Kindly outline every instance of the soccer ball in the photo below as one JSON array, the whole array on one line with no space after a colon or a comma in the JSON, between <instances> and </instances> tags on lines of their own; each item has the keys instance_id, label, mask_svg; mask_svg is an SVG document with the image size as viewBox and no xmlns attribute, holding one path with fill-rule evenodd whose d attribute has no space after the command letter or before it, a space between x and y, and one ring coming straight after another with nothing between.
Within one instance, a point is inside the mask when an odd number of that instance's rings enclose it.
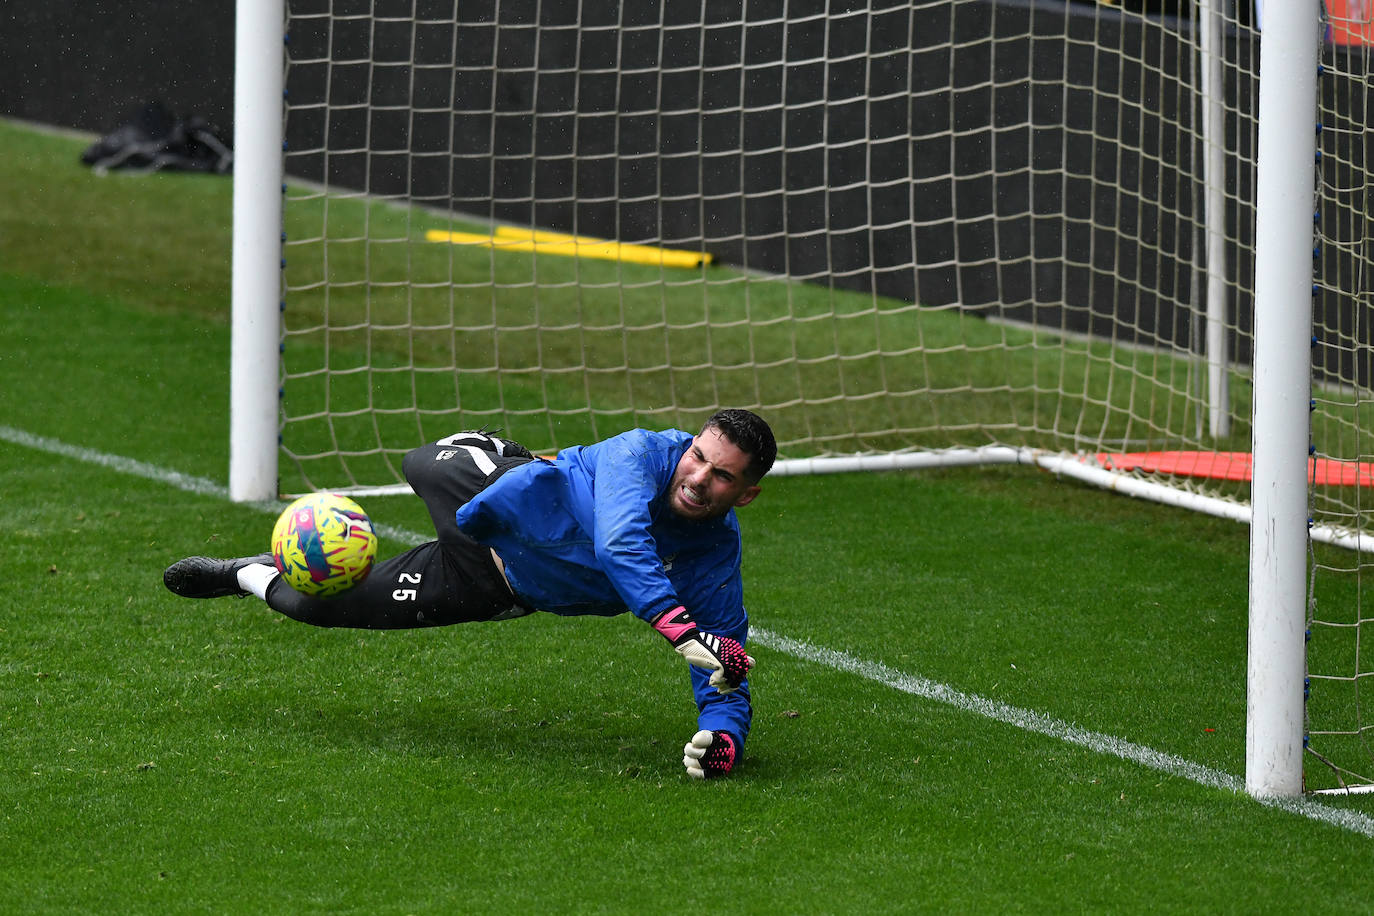
<instances>
[{"instance_id":1,"label":"soccer ball","mask_svg":"<svg viewBox=\"0 0 1374 916\"><path fill-rule=\"evenodd\" d=\"M298 498L284 510L274 526L272 537L272 552L276 567L287 583L302 593L324 597L336 595L360 583L369 573L376 557L377 539L368 516L356 502L338 494L316 493Z\"/></svg>"}]
</instances>

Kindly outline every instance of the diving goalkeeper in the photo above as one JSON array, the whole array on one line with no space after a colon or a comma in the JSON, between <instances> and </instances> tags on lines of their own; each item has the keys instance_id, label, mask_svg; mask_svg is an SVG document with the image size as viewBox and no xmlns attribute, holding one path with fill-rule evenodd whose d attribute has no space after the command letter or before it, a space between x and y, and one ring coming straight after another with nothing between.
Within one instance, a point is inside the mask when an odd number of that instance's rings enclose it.
<instances>
[{"instance_id":1,"label":"diving goalkeeper","mask_svg":"<svg viewBox=\"0 0 1374 916\"><path fill-rule=\"evenodd\" d=\"M270 554L232 559L189 557L172 564L163 574L167 589L190 599L256 595L278 613L320 627L401 629L509 619L540 611L558 614L612 616L629 611L653 626L687 662L698 715L696 732L685 746L683 762L690 776L704 778L726 775L740 759L753 716L747 674L754 662L744 650L748 629L741 582L741 537L734 510L753 501L777 453L768 423L747 410L727 409L710 416L699 432L633 430L592 445L567 448L551 460L535 458L519 444L482 432L461 433L408 452L401 464L406 478L431 515L438 539L378 563L363 583L337 596L320 599L293 590L278 574Z\"/></svg>"}]
</instances>

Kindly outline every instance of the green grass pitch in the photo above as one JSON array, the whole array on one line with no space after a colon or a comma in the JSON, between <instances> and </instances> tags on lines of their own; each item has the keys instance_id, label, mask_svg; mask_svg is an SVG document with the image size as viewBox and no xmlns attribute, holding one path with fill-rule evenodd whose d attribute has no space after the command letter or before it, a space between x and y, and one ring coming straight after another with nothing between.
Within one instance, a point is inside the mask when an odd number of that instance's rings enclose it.
<instances>
[{"instance_id":1,"label":"green grass pitch","mask_svg":"<svg viewBox=\"0 0 1374 916\"><path fill-rule=\"evenodd\" d=\"M256 600L182 601L162 589L161 569L189 552L236 554L262 549L273 521L269 508L227 503L229 181L201 176L93 176L76 161L82 141L0 126L0 725L0 911L19 913L639 913L1368 912L1374 853L1370 801L1358 798L1266 807L1197 773L1238 781L1244 772L1246 528L1009 469L777 479L740 516L746 539L746 589L757 640L756 723L744 765L728 781L689 782L678 759L695 721L680 660L635 619L534 619L399 634L315 630L274 615ZM425 511L413 497L366 501L392 552L426 532ZM1159 752L1161 767L1069 739L1080 732ZM940 686L983 705L903 690L907 679ZM1047 730L983 714L986 706L1038 716Z\"/></svg>"}]
</instances>

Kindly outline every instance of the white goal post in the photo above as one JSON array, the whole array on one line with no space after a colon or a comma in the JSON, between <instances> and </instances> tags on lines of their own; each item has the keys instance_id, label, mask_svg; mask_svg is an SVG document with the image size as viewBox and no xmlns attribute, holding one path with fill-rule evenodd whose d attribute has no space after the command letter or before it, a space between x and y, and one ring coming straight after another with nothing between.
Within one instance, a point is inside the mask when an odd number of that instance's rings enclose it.
<instances>
[{"instance_id":1,"label":"white goal post","mask_svg":"<svg viewBox=\"0 0 1374 916\"><path fill-rule=\"evenodd\" d=\"M1319 4L1311 2L1269 3L1261 45L1256 246L1253 461L1248 660L1246 788L1253 795L1295 796L1303 790L1304 700L1308 514L1307 469L1310 422L1312 325L1312 215L1315 207L1316 87Z\"/></svg>"},{"instance_id":2,"label":"white goal post","mask_svg":"<svg viewBox=\"0 0 1374 916\"><path fill-rule=\"evenodd\" d=\"M360 492L400 488L399 457L414 444L464 428L495 427L541 451L641 426L691 426L722 405L759 409L779 432L778 474L1013 462L1252 524L1246 789L1257 795L1291 795L1314 788L1302 769L1320 760L1320 787L1368 780L1358 693L1374 665L1353 649L1364 621L1357 608L1322 613L1314 576L1359 577L1364 565L1313 551L1334 544L1358 559L1370 543L1361 495L1369 389L1364 201L1363 58L1324 34L1321 0L1268 5L1262 36L1249 0L1197 0L1176 20L1114 6L1031 0L876 0L843 12L774 0L740 5L487 0L237 0L230 495L240 501L323 488Z\"/></svg>"},{"instance_id":3,"label":"white goal post","mask_svg":"<svg viewBox=\"0 0 1374 916\"><path fill-rule=\"evenodd\" d=\"M280 322L283 159L282 96L284 85L282 41L285 0L238 0L236 9L234 130L235 162L233 194L231 400L229 492L234 501L263 501L278 496L278 429L281 326Z\"/></svg>"}]
</instances>

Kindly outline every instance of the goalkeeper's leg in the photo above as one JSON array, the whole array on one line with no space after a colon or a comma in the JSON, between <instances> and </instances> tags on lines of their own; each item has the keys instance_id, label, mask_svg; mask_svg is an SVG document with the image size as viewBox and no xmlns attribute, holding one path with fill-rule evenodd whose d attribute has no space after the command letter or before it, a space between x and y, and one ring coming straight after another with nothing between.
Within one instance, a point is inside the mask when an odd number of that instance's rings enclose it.
<instances>
[{"instance_id":1,"label":"goalkeeper's leg","mask_svg":"<svg viewBox=\"0 0 1374 916\"><path fill-rule=\"evenodd\" d=\"M256 594L284 615L315 626L390 629L436 626L479 620L509 619L531 612L514 597L491 551L457 530L455 511L499 474L533 458L521 445L481 432L466 432L414 449L404 457L403 469L413 490L426 503L439 539L377 564L365 581L338 596L319 598L298 593L276 574L270 555L224 560L193 556L172 564L163 576L169 590L186 597L203 598Z\"/></svg>"},{"instance_id":2,"label":"goalkeeper's leg","mask_svg":"<svg viewBox=\"0 0 1374 916\"><path fill-rule=\"evenodd\" d=\"M470 540L464 544L431 542L377 564L363 582L345 592L326 598L306 595L295 590L279 575L269 555L226 560L192 556L170 566L163 577L168 588L178 595L197 598L255 594L275 610L295 620L317 626L374 629L398 629L448 625L471 621L508 619L532 612L517 600L509 588L489 549Z\"/></svg>"},{"instance_id":3,"label":"goalkeeper's leg","mask_svg":"<svg viewBox=\"0 0 1374 916\"><path fill-rule=\"evenodd\" d=\"M472 542L456 526L456 511L498 476L511 468L535 459L522 445L479 432L464 432L413 449L404 456L402 470L411 488L426 505L440 543L464 547Z\"/></svg>"},{"instance_id":4,"label":"goalkeeper's leg","mask_svg":"<svg viewBox=\"0 0 1374 916\"><path fill-rule=\"evenodd\" d=\"M466 622L510 619L532 613L532 609L519 602L510 589L488 549L471 541L467 550L431 542L377 564L366 579L356 587L335 596L324 598L305 595L291 588L279 575L271 579L263 594L269 607L295 620L316 626L373 629L402 629L449 625Z\"/></svg>"}]
</instances>

